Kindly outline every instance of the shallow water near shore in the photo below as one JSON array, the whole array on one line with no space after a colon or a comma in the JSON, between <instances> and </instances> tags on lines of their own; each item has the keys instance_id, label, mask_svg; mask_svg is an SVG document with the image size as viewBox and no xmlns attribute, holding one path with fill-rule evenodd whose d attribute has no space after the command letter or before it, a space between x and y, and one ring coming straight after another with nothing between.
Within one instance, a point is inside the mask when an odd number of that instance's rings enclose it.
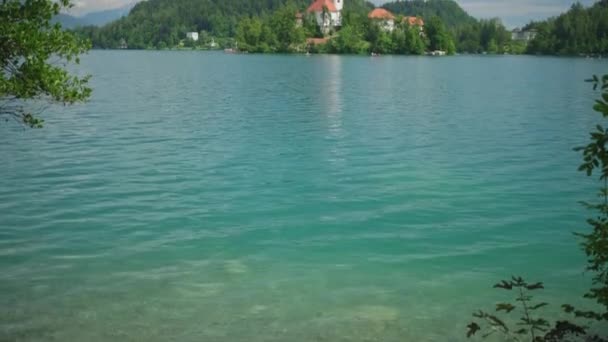
<instances>
[{"instance_id":1,"label":"shallow water near shore","mask_svg":"<svg viewBox=\"0 0 608 342\"><path fill-rule=\"evenodd\" d=\"M506 296L490 286L515 273L547 285L538 298L555 303L578 303L588 281L583 273L584 259L571 232L585 229L586 211L576 202L592 199L595 182L576 171L580 158L571 148L583 144L600 117L590 110L596 94L583 80L607 70L608 60L523 57L460 56L445 58L414 57L288 56L234 55L204 52L95 51L84 58L78 72L92 74L93 97L88 104L47 110L45 129L29 130L2 123L0 131L0 340L24 341L462 341L472 310L491 307Z\"/></svg>"}]
</instances>

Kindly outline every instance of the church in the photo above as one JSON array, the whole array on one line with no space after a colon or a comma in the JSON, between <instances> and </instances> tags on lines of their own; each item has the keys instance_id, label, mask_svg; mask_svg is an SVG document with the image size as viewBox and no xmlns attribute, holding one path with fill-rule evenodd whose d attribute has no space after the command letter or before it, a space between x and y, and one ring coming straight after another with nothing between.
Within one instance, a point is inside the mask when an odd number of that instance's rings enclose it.
<instances>
[{"instance_id":1,"label":"church","mask_svg":"<svg viewBox=\"0 0 608 342\"><path fill-rule=\"evenodd\" d=\"M343 3L344 0L314 0L312 4L307 8L307 13L314 14L318 25L323 33L326 34L333 30L334 30L341 26Z\"/></svg>"}]
</instances>

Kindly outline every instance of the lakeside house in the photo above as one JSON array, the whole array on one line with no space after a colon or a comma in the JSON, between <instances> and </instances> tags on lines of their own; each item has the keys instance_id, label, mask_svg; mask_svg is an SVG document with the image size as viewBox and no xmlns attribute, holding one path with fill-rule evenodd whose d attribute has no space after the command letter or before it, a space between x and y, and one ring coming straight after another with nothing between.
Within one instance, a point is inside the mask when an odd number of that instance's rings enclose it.
<instances>
[{"instance_id":1,"label":"lakeside house","mask_svg":"<svg viewBox=\"0 0 608 342\"><path fill-rule=\"evenodd\" d=\"M531 30L523 30L519 28L515 29L511 31L511 36L512 40L517 41L522 41L527 42L534 39L537 35L537 31L533 29Z\"/></svg>"},{"instance_id":2,"label":"lakeside house","mask_svg":"<svg viewBox=\"0 0 608 342\"><path fill-rule=\"evenodd\" d=\"M410 16L406 16L404 17L403 18L403 22L408 24L410 26L417 26L421 28L421 30L424 26L424 21L423 19L419 17Z\"/></svg>"},{"instance_id":3,"label":"lakeside house","mask_svg":"<svg viewBox=\"0 0 608 342\"><path fill-rule=\"evenodd\" d=\"M389 11L383 8L376 8L368 14L368 18L375 21L379 23L381 29L387 32L392 32L395 27L395 16Z\"/></svg>"},{"instance_id":4,"label":"lakeside house","mask_svg":"<svg viewBox=\"0 0 608 342\"><path fill-rule=\"evenodd\" d=\"M123 38L121 38L119 44L118 48L121 49L128 49L128 45L125 39Z\"/></svg>"},{"instance_id":5,"label":"lakeside house","mask_svg":"<svg viewBox=\"0 0 608 342\"><path fill-rule=\"evenodd\" d=\"M199 40L199 36L198 32L187 32L186 34L186 38L193 41L197 41Z\"/></svg>"},{"instance_id":6,"label":"lakeside house","mask_svg":"<svg viewBox=\"0 0 608 342\"><path fill-rule=\"evenodd\" d=\"M307 38L306 41L307 46L320 45L326 44L329 40L329 38Z\"/></svg>"},{"instance_id":7,"label":"lakeside house","mask_svg":"<svg viewBox=\"0 0 608 342\"><path fill-rule=\"evenodd\" d=\"M368 14L368 18L372 20L377 21L382 29L387 32L392 32L395 27L395 22L396 16L389 11L383 8L376 8ZM401 22L412 26L418 27L422 35L424 25L424 21L422 18L413 16L404 16Z\"/></svg>"},{"instance_id":8,"label":"lakeside house","mask_svg":"<svg viewBox=\"0 0 608 342\"><path fill-rule=\"evenodd\" d=\"M423 36L424 34L424 21L421 17L406 16L405 18L404 16L402 22L407 24L411 27L416 27L420 30L420 35Z\"/></svg>"},{"instance_id":9,"label":"lakeside house","mask_svg":"<svg viewBox=\"0 0 608 342\"><path fill-rule=\"evenodd\" d=\"M328 34L332 30L334 30L341 26L343 3L344 0L316 0L307 8L307 13L315 15L315 19L323 34ZM296 16L296 20L298 20L297 15Z\"/></svg>"}]
</instances>

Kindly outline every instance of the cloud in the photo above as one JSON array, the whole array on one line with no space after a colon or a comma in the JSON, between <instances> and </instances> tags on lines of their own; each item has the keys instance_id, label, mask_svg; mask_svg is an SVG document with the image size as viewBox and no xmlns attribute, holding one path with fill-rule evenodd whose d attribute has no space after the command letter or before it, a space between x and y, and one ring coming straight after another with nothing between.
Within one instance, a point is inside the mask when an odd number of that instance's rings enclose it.
<instances>
[{"instance_id":1,"label":"cloud","mask_svg":"<svg viewBox=\"0 0 608 342\"><path fill-rule=\"evenodd\" d=\"M511 0L507 1L501 0L459 0L460 5L472 15L478 17L526 16L531 17L547 17L556 15L565 11L571 6L572 2L567 0L535 0ZM590 5L593 1L589 0L581 2L584 4Z\"/></svg>"}]
</instances>

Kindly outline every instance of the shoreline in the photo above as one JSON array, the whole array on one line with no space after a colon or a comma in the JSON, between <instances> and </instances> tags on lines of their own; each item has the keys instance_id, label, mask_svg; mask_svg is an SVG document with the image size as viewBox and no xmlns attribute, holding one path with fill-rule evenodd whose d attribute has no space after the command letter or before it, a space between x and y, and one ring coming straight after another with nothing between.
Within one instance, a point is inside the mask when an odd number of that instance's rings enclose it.
<instances>
[{"instance_id":1,"label":"shoreline","mask_svg":"<svg viewBox=\"0 0 608 342\"><path fill-rule=\"evenodd\" d=\"M365 54L329 53L271 53L241 52L234 52L228 53L221 49L187 49L183 48L167 49L132 49L110 48L92 48L88 51L138 51L161 52L201 52L224 53L228 55L273 55L296 56L352 56L371 57L378 58L390 56L417 57L433 57L431 58L444 57L471 56L490 57L518 56L541 57L572 58L600 60L608 59L608 55L568 55L546 54L500 54L478 53L456 53L452 55L432 55L428 53L418 55L414 54L381 54L377 55Z\"/></svg>"}]
</instances>

